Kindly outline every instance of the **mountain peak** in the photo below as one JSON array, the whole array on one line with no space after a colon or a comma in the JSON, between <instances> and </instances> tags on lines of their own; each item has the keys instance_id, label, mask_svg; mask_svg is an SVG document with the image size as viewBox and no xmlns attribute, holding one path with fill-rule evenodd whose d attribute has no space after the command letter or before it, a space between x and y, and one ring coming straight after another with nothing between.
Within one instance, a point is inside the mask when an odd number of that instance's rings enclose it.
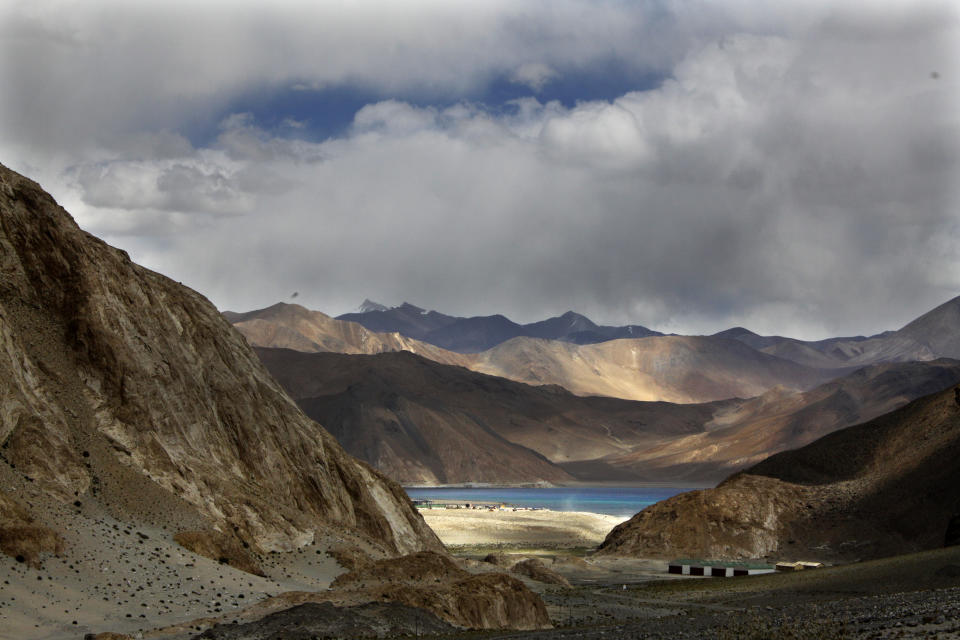
<instances>
[{"instance_id":1,"label":"mountain peak","mask_svg":"<svg viewBox=\"0 0 960 640\"><path fill-rule=\"evenodd\" d=\"M366 313L376 311L388 311L389 307L379 303L366 298L361 304L357 310L361 313Z\"/></svg>"},{"instance_id":2,"label":"mountain peak","mask_svg":"<svg viewBox=\"0 0 960 640\"><path fill-rule=\"evenodd\" d=\"M424 309L405 301L400 306L394 308L409 312L414 312L424 314L428 312Z\"/></svg>"}]
</instances>

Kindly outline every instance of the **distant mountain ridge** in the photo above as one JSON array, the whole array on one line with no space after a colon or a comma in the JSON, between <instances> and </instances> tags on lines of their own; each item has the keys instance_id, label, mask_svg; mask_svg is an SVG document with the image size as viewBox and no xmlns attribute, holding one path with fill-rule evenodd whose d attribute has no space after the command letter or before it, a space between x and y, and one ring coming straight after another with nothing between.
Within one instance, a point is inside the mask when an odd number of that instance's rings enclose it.
<instances>
[{"instance_id":1,"label":"distant mountain ridge","mask_svg":"<svg viewBox=\"0 0 960 640\"><path fill-rule=\"evenodd\" d=\"M308 352L337 352L351 354L372 354L402 350L413 352L441 363L461 366L483 373L535 385L559 385L578 395L599 395L635 400L697 403L736 397L752 397L779 385L795 390L807 389L843 373L836 369L816 369L754 350L740 341L712 337L658 336L614 340L584 345L542 338L516 337L480 353L458 353L395 333L373 333L357 323L339 320L297 305L279 303L268 308L245 313L223 313L253 346L287 348ZM432 322L436 320L412 305L405 310L412 321Z\"/></svg>"},{"instance_id":2,"label":"distant mountain ridge","mask_svg":"<svg viewBox=\"0 0 960 640\"><path fill-rule=\"evenodd\" d=\"M600 326L583 315L569 311L560 316L522 325L514 322L502 315L478 316L468 318L451 316L434 311L428 311L406 302L396 307L390 308L366 299L358 312L340 315L337 319L358 323L373 332L393 332L449 350L462 353L475 353L487 350L515 337L528 337L562 341L578 344L589 344L624 338L637 338L664 334L639 325L615 326Z\"/></svg>"},{"instance_id":3,"label":"distant mountain ridge","mask_svg":"<svg viewBox=\"0 0 960 640\"><path fill-rule=\"evenodd\" d=\"M881 362L927 361L942 357L960 359L960 295L929 311L898 330L884 332L873 336L841 337L815 341L805 341L779 336L761 336L741 327L732 328L713 335L738 340L762 352L818 368L851 368Z\"/></svg>"}]
</instances>

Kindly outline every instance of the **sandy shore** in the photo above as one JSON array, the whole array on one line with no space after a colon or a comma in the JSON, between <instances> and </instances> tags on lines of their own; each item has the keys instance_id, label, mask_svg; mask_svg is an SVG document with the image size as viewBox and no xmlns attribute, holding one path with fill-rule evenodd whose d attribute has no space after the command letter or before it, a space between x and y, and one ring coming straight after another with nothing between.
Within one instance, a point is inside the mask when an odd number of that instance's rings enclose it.
<instances>
[{"instance_id":1,"label":"sandy shore","mask_svg":"<svg viewBox=\"0 0 960 640\"><path fill-rule=\"evenodd\" d=\"M627 519L623 517L584 512L566 512L546 510L521 510L425 509L420 511L427 523L446 545L460 546L467 545L500 545L542 547L572 547L595 546L602 542L611 529Z\"/></svg>"}]
</instances>

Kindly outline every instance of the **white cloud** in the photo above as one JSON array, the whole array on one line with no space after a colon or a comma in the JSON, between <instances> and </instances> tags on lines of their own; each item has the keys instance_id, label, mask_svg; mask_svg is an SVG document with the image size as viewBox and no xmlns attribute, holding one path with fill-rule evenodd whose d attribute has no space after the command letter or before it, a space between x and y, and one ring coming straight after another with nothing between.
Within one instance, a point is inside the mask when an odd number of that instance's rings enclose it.
<instances>
[{"instance_id":1,"label":"white cloud","mask_svg":"<svg viewBox=\"0 0 960 640\"><path fill-rule=\"evenodd\" d=\"M818 335L879 330L896 326L960 291L955 175L960 167L957 64L951 55L958 24L944 5L887 19L865 8L828 13L791 4L778 12L730 2L719 35L702 25L716 8L656 20L621 3L598 3L594 22L577 13L586 4L563 1L533 24L513 5L489 3L465 21L443 7L415 6L407 16L390 9L332 16L328 7L290 5L268 20L247 5L208 33L213 60L201 60L192 79L172 72L202 50L198 26L185 26L183 51L161 53L156 75L133 78L133 89L163 104L155 111L133 94L132 118L149 120L177 102L210 105L250 79L320 83L358 76L389 86L432 82L448 90L535 59L555 70L610 50L635 51L642 65L668 65L673 76L657 90L628 93L611 102L585 102L571 108L526 97L507 114L464 101L448 108L415 106L401 100L386 100L360 108L347 135L318 143L273 135L247 114L230 115L207 148L195 148L160 116L159 133L126 132L89 113L82 90L77 113L55 111L50 127L89 121L99 143L58 147L56 153L6 141L22 165L51 163L41 177L88 228L122 245L137 259L202 291L223 307L241 310L267 305L297 289L303 304L333 312L349 310L364 298L412 302L463 314L504 312L522 321L573 307L607 321L644 323L665 330L711 332L737 323L761 331ZM636 46L637 36L665 25L687 51L682 55L654 33L650 49ZM170 34L162 20L158 31L141 34L145 55ZM53 76L63 77L90 62L55 60ZM90 44L89 24L56 37ZM567 50L551 38L577 31ZM102 93L121 81L115 78L95 87ZM26 115L6 113L4 128ZM263 30L245 30L257 14ZM28 93L53 91L27 83ZM293 25L294 6L306 12ZM120 79L134 73L120 64ZM538 28L549 37L529 38Z\"/></svg>"}]
</instances>

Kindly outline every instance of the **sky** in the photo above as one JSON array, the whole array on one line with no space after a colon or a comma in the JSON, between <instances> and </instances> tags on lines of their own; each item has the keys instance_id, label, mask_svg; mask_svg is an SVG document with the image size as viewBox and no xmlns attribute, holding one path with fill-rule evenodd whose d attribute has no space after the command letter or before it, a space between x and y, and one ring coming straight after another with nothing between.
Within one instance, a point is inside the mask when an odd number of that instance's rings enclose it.
<instances>
[{"instance_id":1,"label":"sky","mask_svg":"<svg viewBox=\"0 0 960 640\"><path fill-rule=\"evenodd\" d=\"M40 182L86 230L129 252L134 260L198 290L222 310L244 311L286 300L334 315L354 310L365 297L393 306L404 301L458 316L501 314L523 323L574 310L607 324L635 323L671 333L711 333L733 326L809 339L892 330L960 293L960 11L953 1L558 0L245 2L6 0L0 9L0 162Z\"/></svg>"}]
</instances>

